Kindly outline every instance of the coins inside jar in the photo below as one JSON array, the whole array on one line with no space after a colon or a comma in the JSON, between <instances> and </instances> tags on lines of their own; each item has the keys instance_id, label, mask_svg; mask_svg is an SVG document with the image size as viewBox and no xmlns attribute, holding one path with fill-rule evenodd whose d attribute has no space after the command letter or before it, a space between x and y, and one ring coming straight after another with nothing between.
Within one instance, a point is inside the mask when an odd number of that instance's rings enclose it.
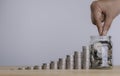
<instances>
[{"instance_id":1,"label":"coins inside jar","mask_svg":"<svg viewBox=\"0 0 120 76\"><path fill-rule=\"evenodd\" d=\"M90 56L91 68L110 68L108 67L112 66L112 47L111 42L107 41L96 41L98 42L94 42L94 43L90 45L91 49L90 52Z\"/></svg>"}]
</instances>

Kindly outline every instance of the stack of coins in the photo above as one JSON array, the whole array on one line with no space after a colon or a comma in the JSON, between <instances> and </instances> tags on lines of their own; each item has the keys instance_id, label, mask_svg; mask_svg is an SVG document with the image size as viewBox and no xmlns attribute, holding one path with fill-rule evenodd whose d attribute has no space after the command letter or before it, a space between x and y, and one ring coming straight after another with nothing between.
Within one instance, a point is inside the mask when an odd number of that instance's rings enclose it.
<instances>
[{"instance_id":1,"label":"stack of coins","mask_svg":"<svg viewBox=\"0 0 120 76\"><path fill-rule=\"evenodd\" d=\"M44 62L41 69L44 70L48 69L47 68L47 64L45 63Z\"/></svg>"},{"instance_id":2,"label":"stack of coins","mask_svg":"<svg viewBox=\"0 0 120 76\"><path fill-rule=\"evenodd\" d=\"M70 64L71 66L70 59L70 55L66 55L65 65L66 63L65 68L66 69L70 69L71 68Z\"/></svg>"},{"instance_id":3,"label":"stack of coins","mask_svg":"<svg viewBox=\"0 0 120 76\"><path fill-rule=\"evenodd\" d=\"M29 66L25 67L25 70L31 70L31 68L32 67Z\"/></svg>"},{"instance_id":4,"label":"stack of coins","mask_svg":"<svg viewBox=\"0 0 120 76\"><path fill-rule=\"evenodd\" d=\"M83 69L83 60L84 62L83 57L83 50L81 53L81 69Z\"/></svg>"},{"instance_id":5,"label":"stack of coins","mask_svg":"<svg viewBox=\"0 0 120 76\"><path fill-rule=\"evenodd\" d=\"M57 69L60 69L58 70L63 69L63 59L61 58L60 57L57 63Z\"/></svg>"},{"instance_id":6,"label":"stack of coins","mask_svg":"<svg viewBox=\"0 0 120 76\"><path fill-rule=\"evenodd\" d=\"M90 66L89 62L90 58L89 55L90 57L89 52L89 46L83 46L82 49L83 50L82 53L82 68L85 69L89 69L89 64Z\"/></svg>"},{"instance_id":7,"label":"stack of coins","mask_svg":"<svg viewBox=\"0 0 120 76\"><path fill-rule=\"evenodd\" d=\"M51 61L49 67L51 70L55 69L55 62L53 61Z\"/></svg>"},{"instance_id":8,"label":"stack of coins","mask_svg":"<svg viewBox=\"0 0 120 76\"><path fill-rule=\"evenodd\" d=\"M36 64L33 68L33 70L39 70L39 66L37 65Z\"/></svg>"},{"instance_id":9,"label":"stack of coins","mask_svg":"<svg viewBox=\"0 0 120 76\"><path fill-rule=\"evenodd\" d=\"M73 59L73 55L70 55L70 61L71 65L70 63L70 69L73 70L73 65L74 67L73 63L74 65L73 61L74 63Z\"/></svg>"},{"instance_id":10,"label":"stack of coins","mask_svg":"<svg viewBox=\"0 0 120 76\"><path fill-rule=\"evenodd\" d=\"M79 69L79 60L78 62L79 57L78 59L79 55L77 51L75 51L73 56L74 62L73 60L74 65L73 63L73 69Z\"/></svg>"}]
</instances>

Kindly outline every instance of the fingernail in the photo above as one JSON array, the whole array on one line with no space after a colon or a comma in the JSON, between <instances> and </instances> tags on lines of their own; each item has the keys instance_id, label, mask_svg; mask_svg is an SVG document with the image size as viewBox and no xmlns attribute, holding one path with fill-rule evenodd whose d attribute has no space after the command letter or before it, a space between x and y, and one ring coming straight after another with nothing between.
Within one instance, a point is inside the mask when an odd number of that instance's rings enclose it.
<instances>
[{"instance_id":1,"label":"fingernail","mask_svg":"<svg viewBox=\"0 0 120 76\"><path fill-rule=\"evenodd\" d=\"M103 35L106 35L107 33L106 29L104 32L103 30Z\"/></svg>"},{"instance_id":2,"label":"fingernail","mask_svg":"<svg viewBox=\"0 0 120 76\"><path fill-rule=\"evenodd\" d=\"M101 36L102 34L102 28L100 28L100 32L99 32Z\"/></svg>"}]
</instances>

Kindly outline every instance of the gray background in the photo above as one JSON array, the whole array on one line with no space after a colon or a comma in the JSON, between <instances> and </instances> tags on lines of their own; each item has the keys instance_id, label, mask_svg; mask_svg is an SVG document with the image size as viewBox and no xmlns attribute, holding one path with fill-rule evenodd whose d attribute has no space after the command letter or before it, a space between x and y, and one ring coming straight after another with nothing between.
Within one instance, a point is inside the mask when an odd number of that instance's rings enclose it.
<instances>
[{"instance_id":1,"label":"gray background","mask_svg":"<svg viewBox=\"0 0 120 76\"><path fill-rule=\"evenodd\" d=\"M92 1L93 0L0 0L0 66L22 65L40 65L44 62L50 63L48 62L52 60L58 61L56 60L60 57L65 58L65 55L69 54L72 55L74 50L75 51L81 51L83 45L87 45L89 43L91 34L92 35L98 35L98 33L96 27L91 23L90 14L90 5ZM113 46L114 44L113 51L113 59L114 65L120 65L120 61L118 60L120 57L120 35L118 34L120 31L120 25L119 27L120 21L120 17L117 17L114 21L110 30L108 34L112 36Z\"/></svg>"}]
</instances>

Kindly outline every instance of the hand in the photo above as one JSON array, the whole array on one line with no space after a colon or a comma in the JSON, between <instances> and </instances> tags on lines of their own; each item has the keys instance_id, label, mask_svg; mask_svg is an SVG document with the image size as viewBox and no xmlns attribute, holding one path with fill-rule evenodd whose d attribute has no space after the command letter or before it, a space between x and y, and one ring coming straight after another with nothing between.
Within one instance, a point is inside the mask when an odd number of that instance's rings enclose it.
<instances>
[{"instance_id":1,"label":"hand","mask_svg":"<svg viewBox=\"0 0 120 76\"><path fill-rule=\"evenodd\" d=\"M94 1L91 5L91 15L92 23L96 25L98 29L99 35L106 35L110 27L113 20L120 12L120 0L97 0L99 1Z\"/></svg>"}]
</instances>

